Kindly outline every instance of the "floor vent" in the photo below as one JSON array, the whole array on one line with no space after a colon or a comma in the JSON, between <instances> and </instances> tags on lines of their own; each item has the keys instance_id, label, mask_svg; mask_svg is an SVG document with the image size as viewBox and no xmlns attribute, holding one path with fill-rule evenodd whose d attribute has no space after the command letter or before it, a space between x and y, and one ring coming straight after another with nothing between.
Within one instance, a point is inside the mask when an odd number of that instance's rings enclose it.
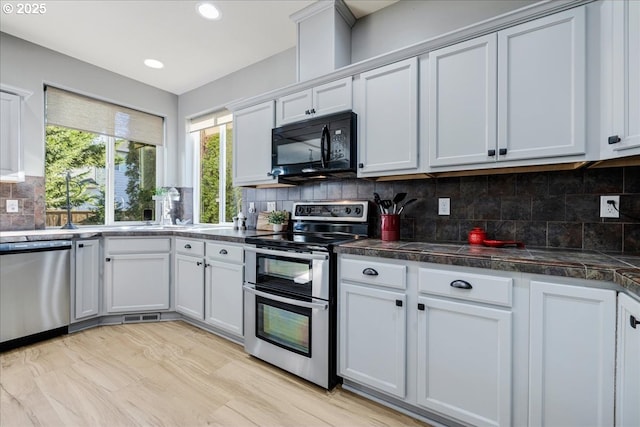
<instances>
[{"instance_id":1,"label":"floor vent","mask_svg":"<svg viewBox=\"0 0 640 427\"><path fill-rule=\"evenodd\" d=\"M124 315L123 319L123 323L129 323L150 322L160 321L160 313L152 313L150 314L136 314Z\"/></svg>"}]
</instances>

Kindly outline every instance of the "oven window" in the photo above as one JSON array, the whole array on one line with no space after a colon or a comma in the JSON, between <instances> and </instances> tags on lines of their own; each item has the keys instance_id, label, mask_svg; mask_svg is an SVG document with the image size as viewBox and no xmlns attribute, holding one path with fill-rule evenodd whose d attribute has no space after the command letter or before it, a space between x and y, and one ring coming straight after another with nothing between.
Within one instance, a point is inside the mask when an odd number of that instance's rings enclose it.
<instances>
[{"instance_id":1,"label":"oven window","mask_svg":"<svg viewBox=\"0 0 640 427\"><path fill-rule=\"evenodd\" d=\"M311 357L311 309L291 305L274 301L258 296L256 299L256 336L275 345L305 356Z\"/></svg>"},{"instance_id":2,"label":"oven window","mask_svg":"<svg viewBox=\"0 0 640 427\"><path fill-rule=\"evenodd\" d=\"M257 281L256 285L265 285L275 290L279 290L291 293L292 292L301 295L310 295L312 287L312 262L307 260L302 260L282 257L259 255L257 259Z\"/></svg>"}]
</instances>

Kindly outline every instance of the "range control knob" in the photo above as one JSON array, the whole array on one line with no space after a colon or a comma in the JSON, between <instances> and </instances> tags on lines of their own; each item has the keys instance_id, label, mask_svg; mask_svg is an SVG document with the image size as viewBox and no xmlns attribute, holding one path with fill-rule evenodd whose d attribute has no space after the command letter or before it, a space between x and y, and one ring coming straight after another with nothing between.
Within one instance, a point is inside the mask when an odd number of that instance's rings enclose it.
<instances>
[{"instance_id":1,"label":"range control knob","mask_svg":"<svg viewBox=\"0 0 640 427\"><path fill-rule=\"evenodd\" d=\"M346 207L345 210L345 212L348 216L351 213L352 209L350 207Z\"/></svg>"},{"instance_id":2,"label":"range control knob","mask_svg":"<svg viewBox=\"0 0 640 427\"><path fill-rule=\"evenodd\" d=\"M295 212L296 215L300 215L302 214L304 210L302 206L297 206Z\"/></svg>"},{"instance_id":3,"label":"range control knob","mask_svg":"<svg viewBox=\"0 0 640 427\"><path fill-rule=\"evenodd\" d=\"M357 207L355 208L355 212L357 215L361 215L362 211L363 210L359 207Z\"/></svg>"}]
</instances>

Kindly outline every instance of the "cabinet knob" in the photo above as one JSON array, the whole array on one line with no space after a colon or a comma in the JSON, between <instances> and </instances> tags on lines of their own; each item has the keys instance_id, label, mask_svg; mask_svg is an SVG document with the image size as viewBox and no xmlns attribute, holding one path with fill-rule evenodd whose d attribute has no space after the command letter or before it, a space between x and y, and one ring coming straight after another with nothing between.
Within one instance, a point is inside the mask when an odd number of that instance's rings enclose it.
<instances>
[{"instance_id":1,"label":"cabinet knob","mask_svg":"<svg viewBox=\"0 0 640 427\"><path fill-rule=\"evenodd\" d=\"M84 244L83 243L79 243L78 246L78 248L83 248L84 246Z\"/></svg>"},{"instance_id":2,"label":"cabinet knob","mask_svg":"<svg viewBox=\"0 0 640 427\"><path fill-rule=\"evenodd\" d=\"M630 318L630 326L635 329L636 329L637 325L639 325L640 324L640 320L636 319L635 316L631 315Z\"/></svg>"},{"instance_id":3,"label":"cabinet knob","mask_svg":"<svg viewBox=\"0 0 640 427\"><path fill-rule=\"evenodd\" d=\"M419 303L418 306L418 310L420 311L424 311L425 309L425 304L421 303Z\"/></svg>"},{"instance_id":4,"label":"cabinet knob","mask_svg":"<svg viewBox=\"0 0 640 427\"><path fill-rule=\"evenodd\" d=\"M197 260L196 265L199 266L203 265L203 262L199 261L198 262Z\"/></svg>"},{"instance_id":5,"label":"cabinet knob","mask_svg":"<svg viewBox=\"0 0 640 427\"><path fill-rule=\"evenodd\" d=\"M111 258L106 258L105 260L106 262L110 262L111 260Z\"/></svg>"},{"instance_id":6,"label":"cabinet knob","mask_svg":"<svg viewBox=\"0 0 640 427\"><path fill-rule=\"evenodd\" d=\"M360 169L364 168L364 164L363 163L359 163L358 166L358 168L362 168Z\"/></svg>"},{"instance_id":7,"label":"cabinet knob","mask_svg":"<svg viewBox=\"0 0 640 427\"><path fill-rule=\"evenodd\" d=\"M190 244L185 244L184 247L186 249L190 249L192 248Z\"/></svg>"},{"instance_id":8,"label":"cabinet knob","mask_svg":"<svg viewBox=\"0 0 640 427\"><path fill-rule=\"evenodd\" d=\"M317 111L313 108L310 110L311 114L315 114L316 112Z\"/></svg>"},{"instance_id":9,"label":"cabinet knob","mask_svg":"<svg viewBox=\"0 0 640 427\"><path fill-rule=\"evenodd\" d=\"M228 253L226 249L221 249L219 252L219 254L223 255L227 255Z\"/></svg>"},{"instance_id":10,"label":"cabinet knob","mask_svg":"<svg viewBox=\"0 0 640 427\"><path fill-rule=\"evenodd\" d=\"M402 307L403 305L403 301L401 300L397 300L396 299L395 304L398 307Z\"/></svg>"},{"instance_id":11,"label":"cabinet knob","mask_svg":"<svg viewBox=\"0 0 640 427\"><path fill-rule=\"evenodd\" d=\"M365 268L362 272L363 275L372 276L378 276L379 273L374 269L372 268Z\"/></svg>"},{"instance_id":12,"label":"cabinet knob","mask_svg":"<svg viewBox=\"0 0 640 427\"><path fill-rule=\"evenodd\" d=\"M311 115L310 110L306 109L308 110L305 110L305 115L310 115L310 113Z\"/></svg>"},{"instance_id":13,"label":"cabinet knob","mask_svg":"<svg viewBox=\"0 0 640 427\"><path fill-rule=\"evenodd\" d=\"M613 135L608 138L608 144L613 144L618 143L622 140L621 139L618 135Z\"/></svg>"},{"instance_id":14,"label":"cabinet knob","mask_svg":"<svg viewBox=\"0 0 640 427\"><path fill-rule=\"evenodd\" d=\"M490 149L487 154L490 158L491 157L496 155L496 150L494 149Z\"/></svg>"},{"instance_id":15,"label":"cabinet knob","mask_svg":"<svg viewBox=\"0 0 640 427\"><path fill-rule=\"evenodd\" d=\"M472 289L472 285L468 282L463 280L455 280L450 283L450 286L455 288L468 290Z\"/></svg>"},{"instance_id":16,"label":"cabinet knob","mask_svg":"<svg viewBox=\"0 0 640 427\"><path fill-rule=\"evenodd\" d=\"M506 155L507 153L507 148L500 148L499 151L499 155Z\"/></svg>"}]
</instances>

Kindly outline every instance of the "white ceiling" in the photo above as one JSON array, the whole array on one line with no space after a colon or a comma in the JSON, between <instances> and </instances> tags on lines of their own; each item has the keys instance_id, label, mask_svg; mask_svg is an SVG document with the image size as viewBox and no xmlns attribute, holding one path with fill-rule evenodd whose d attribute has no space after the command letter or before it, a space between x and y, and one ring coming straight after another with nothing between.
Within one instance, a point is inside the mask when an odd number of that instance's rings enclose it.
<instances>
[{"instance_id":1,"label":"white ceiling","mask_svg":"<svg viewBox=\"0 0 640 427\"><path fill-rule=\"evenodd\" d=\"M180 0L50 0L36 3L45 5L46 11L40 14L16 14L17 5L33 2L2 1L3 10L0 14L0 31L4 32L117 73L176 94L183 93L295 46L296 42L295 25L288 16L312 4L315 0L211 0L221 12L222 18L216 21L209 21L199 16L196 11L198 1ZM345 0L357 19L394 3L398 0ZM143 60L149 58L158 59L166 65L160 71L143 66ZM15 7L12 14L3 9L8 3Z\"/></svg>"}]
</instances>

